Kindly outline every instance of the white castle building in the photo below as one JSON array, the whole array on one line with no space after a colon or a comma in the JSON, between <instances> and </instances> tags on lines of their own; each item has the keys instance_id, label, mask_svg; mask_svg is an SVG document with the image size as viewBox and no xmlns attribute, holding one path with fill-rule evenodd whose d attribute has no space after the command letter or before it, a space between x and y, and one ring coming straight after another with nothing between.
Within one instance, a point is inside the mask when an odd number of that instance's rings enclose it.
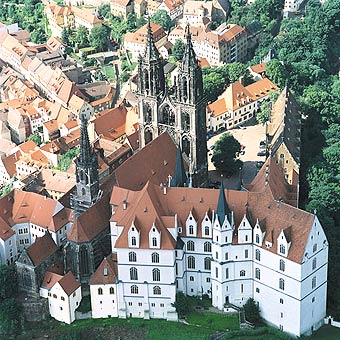
<instances>
[{"instance_id":1,"label":"white castle building","mask_svg":"<svg viewBox=\"0 0 340 340\"><path fill-rule=\"evenodd\" d=\"M242 306L252 296L259 304L261 314L266 322L284 331L297 336L310 333L322 325L326 310L328 241L316 215L304 211L283 202L284 197L289 202L289 190L278 199L274 185L279 179L277 175L280 170L275 163L269 160L258 174L251 191L232 191L197 188L156 186L149 183L139 192L117 187L113 189L110 203L112 208L111 229L112 255L104 260L91 279L91 294L93 317L119 317L162 318L170 320L178 320L174 306L176 291L181 291L189 295L201 296L207 293L212 299L212 305L222 310L228 304ZM272 169L273 175L271 181L269 173Z\"/></svg>"}]
</instances>

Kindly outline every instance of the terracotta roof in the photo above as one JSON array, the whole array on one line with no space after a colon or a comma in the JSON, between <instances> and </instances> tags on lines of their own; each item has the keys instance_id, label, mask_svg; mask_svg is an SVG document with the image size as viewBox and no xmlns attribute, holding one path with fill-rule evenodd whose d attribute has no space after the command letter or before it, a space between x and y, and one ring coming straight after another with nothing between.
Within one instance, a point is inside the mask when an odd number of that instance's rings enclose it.
<instances>
[{"instance_id":1,"label":"terracotta roof","mask_svg":"<svg viewBox=\"0 0 340 340\"><path fill-rule=\"evenodd\" d=\"M35 150L37 147L37 145L33 142L35 141L30 140L28 141L27 141L19 145L19 149L24 153L26 154L30 153L30 152Z\"/></svg>"},{"instance_id":2,"label":"terracotta roof","mask_svg":"<svg viewBox=\"0 0 340 340\"><path fill-rule=\"evenodd\" d=\"M253 99L256 100L267 95L271 92L279 90L279 88L272 82L267 78L263 78L250 85L246 86L247 92L248 90L251 94Z\"/></svg>"},{"instance_id":3,"label":"terracotta roof","mask_svg":"<svg viewBox=\"0 0 340 340\"><path fill-rule=\"evenodd\" d=\"M136 151L139 147L139 132L137 129L135 132L127 136L127 138L131 147L133 151Z\"/></svg>"},{"instance_id":4,"label":"terracotta roof","mask_svg":"<svg viewBox=\"0 0 340 340\"><path fill-rule=\"evenodd\" d=\"M182 227L182 236L185 236L185 221L191 211L200 226L207 213L211 215L216 209L220 190L199 188L184 188L168 187L165 195L161 187L149 183L140 191L133 191L115 187L112 192L111 201L114 211L111 220L124 228L116 242L117 248L128 248L128 232L133 221L140 231L140 248L149 248L148 234L154 221L157 227L161 232L161 249L171 249L174 245L175 241L166 228L174 228L176 216L178 225ZM275 201L269 187L267 185L263 192L252 192L225 190L226 200L230 208L233 212L236 226L233 243L237 243L237 237L238 227L245 215L253 217L253 223L257 219L266 226L266 237L272 238L273 244L272 248L267 248L264 242L262 246L263 250L277 253L277 239L281 231L290 228L291 244L288 255L289 260L299 263L303 260L304 251L314 219L314 215L282 202ZM198 227L198 237L202 236L201 227ZM126 201L126 208L123 207L123 201Z\"/></svg>"},{"instance_id":5,"label":"terracotta roof","mask_svg":"<svg viewBox=\"0 0 340 340\"><path fill-rule=\"evenodd\" d=\"M70 271L66 274L60 279L58 281L61 286L68 296L69 296L81 286L81 285L75 278L71 271Z\"/></svg>"},{"instance_id":6,"label":"terracotta roof","mask_svg":"<svg viewBox=\"0 0 340 340\"><path fill-rule=\"evenodd\" d=\"M177 8L183 5L183 1L179 0L163 0L163 2L170 11L172 11Z\"/></svg>"},{"instance_id":7,"label":"terracotta roof","mask_svg":"<svg viewBox=\"0 0 340 340\"><path fill-rule=\"evenodd\" d=\"M16 234L15 233L11 228L4 220L0 215L0 240L1 238L4 242L12 236Z\"/></svg>"},{"instance_id":8,"label":"terracotta roof","mask_svg":"<svg viewBox=\"0 0 340 340\"><path fill-rule=\"evenodd\" d=\"M72 11L74 14L76 16L82 19L92 25L94 25L102 23L103 21L93 14L93 9L81 8L73 7L72 5Z\"/></svg>"},{"instance_id":9,"label":"terracotta roof","mask_svg":"<svg viewBox=\"0 0 340 340\"><path fill-rule=\"evenodd\" d=\"M36 266L40 265L43 261L56 252L58 248L51 236L49 232L46 232L44 236L41 237L37 237L34 243L27 249L27 253L35 266Z\"/></svg>"},{"instance_id":10,"label":"terracotta roof","mask_svg":"<svg viewBox=\"0 0 340 340\"><path fill-rule=\"evenodd\" d=\"M91 277L90 281L90 285L103 284L111 284L115 283L118 278L117 258L117 254L113 253L107 257L105 257L95 272Z\"/></svg>"},{"instance_id":11,"label":"terracotta roof","mask_svg":"<svg viewBox=\"0 0 340 340\"><path fill-rule=\"evenodd\" d=\"M122 104L112 109L105 110L99 113L94 121L94 125L95 131L97 135L108 139L110 140L114 140L120 137L126 133L126 123L127 111L126 106Z\"/></svg>"},{"instance_id":12,"label":"terracotta roof","mask_svg":"<svg viewBox=\"0 0 340 340\"><path fill-rule=\"evenodd\" d=\"M120 166L115 171L117 185L126 188L133 190L139 190L143 188L148 181L157 185L164 183L168 183L168 176L174 174L176 159L177 147L167 132L164 132L159 136L148 144L141 150L130 157ZM186 170L188 166L185 164Z\"/></svg>"},{"instance_id":13,"label":"terracotta roof","mask_svg":"<svg viewBox=\"0 0 340 340\"><path fill-rule=\"evenodd\" d=\"M77 218L75 220L70 230L68 231L67 236L68 240L78 243L87 242L93 239L100 233L107 228L109 233L110 208L108 203L109 201L109 197L110 196L106 195L95 204Z\"/></svg>"},{"instance_id":14,"label":"terracotta roof","mask_svg":"<svg viewBox=\"0 0 340 340\"><path fill-rule=\"evenodd\" d=\"M199 58L198 61L200 67L202 68L206 67L210 67L211 66L206 58Z\"/></svg>"},{"instance_id":15,"label":"terracotta roof","mask_svg":"<svg viewBox=\"0 0 340 340\"><path fill-rule=\"evenodd\" d=\"M251 70L256 73L261 74L265 72L266 70L266 63L263 62L263 63L258 64L250 66Z\"/></svg>"},{"instance_id":16,"label":"terracotta roof","mask_svg":"<svg viewBox=\"0 0 340 340\"><path fill-rule=\"evenodd\" d=\"M16 163L18 160L20 156L20 151L18 151L6 157L2 158L2 161L5 168L10 177L13 177L16 173Z\"/></svg>"},{"instance_id":17,"label":"terracotta roof","mask_svg":"<svg viewBox=\"0 0 340 340\"><path fill-rule=\"evenodd\" d=\"M45 288L49 290L50 289L54 286L54 284L58 282L63 276L59 274L57 274L53 272L47 271L45 274L43 281L41 285L41 287Z\"/></svg>"},{"instance_id":18,"label":"terracotta roof","mask_svg":"<svg viewBox=\"0 0 340 340\"><path fill-rule=\"evenodd\" d=\"M147 39L147 24L143 26L135 32L134 33L130 32L127 33L124 38L124 42L130 42L138 44L145 44ZM151 23L151 28L155 43L156 43L161 39L166 36L166 34L162 26L159 25L155 23Z\"/></svg>"},{"instance_id":19,"label":"terracotta roof","mask_svg":"<svg viewBox=\"0 0 340 340\"><path fill-rule=\"evenodd\" d=\"M214 117L216 117L227 112L228 112L228 107L227 109L226 103L224 98L223 98L216 100L217 101L210 103L212 104L207 105L207 112L211 114Z\"/></svg>"},{"instance_id":20,"label":"terracotta roof","mask_svg":"<svg viewBox=\"0 0 340 340\"><path fill-rule=\"evenodd\" d=\"M59 130L58 121L56 119L52 119L52 120L47 121L43 123L44 127L49 131L47 132L53 132Z\"/></svg>"}]
</instances>

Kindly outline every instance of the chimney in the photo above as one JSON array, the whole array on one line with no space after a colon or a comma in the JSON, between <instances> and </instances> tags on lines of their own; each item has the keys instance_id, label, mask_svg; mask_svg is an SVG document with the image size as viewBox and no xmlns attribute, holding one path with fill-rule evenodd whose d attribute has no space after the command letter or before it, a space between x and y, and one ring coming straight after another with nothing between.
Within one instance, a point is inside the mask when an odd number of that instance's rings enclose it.
<instances>
[{"instance_id":1,"label":"chimney","mask_svg":"<svg viewBox=\"0 0 340 340\"><path fill-rule=\"evenodd\" d=\"M167 193L167 186L163 186L163 194L166 195Z\"/></svg>"},{"instance_id":2,"label":"chimney","mask_svg":"<svg viewBox=\"0 0 340 340\"><path fill-rule=\"evenodd\" d=\"M123 210L126 210L127 206L127 201L125 200L123 200Z\"/></svg>"}]
</instances>

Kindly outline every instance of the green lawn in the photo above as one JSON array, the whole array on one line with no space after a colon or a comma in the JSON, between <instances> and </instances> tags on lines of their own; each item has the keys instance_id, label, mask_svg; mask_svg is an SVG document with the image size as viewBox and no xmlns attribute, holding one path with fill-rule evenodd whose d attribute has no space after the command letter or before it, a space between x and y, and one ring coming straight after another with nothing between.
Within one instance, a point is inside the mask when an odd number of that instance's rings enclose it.
<instances>
[{"instance_id":1,"label":"green lawn","mask_svg":"<svg viewBox=\"0 0 340 340\"><path fill-rule=\"evenodd\" d=\"M220 331L228 329L231 330L235 330L239 329L239 319L238 314L233 314L229 315L213 313L209 312L198 312L196 311L189 314L186 319L187 322L193 325L200 325L200 326L211 330Z\"/></svg>"},{"instance_id":2,"label":"green lawn","mask_svg":"<svg viewBox=\"0 0 340 340\"><path fill-rule=\"evenodd\" d=\"M115 78L115 74L114 69L112 66L108 65L102 67L102 71L106 76L109 79L113 79Z\"/></svg>"},{"instance_id":3,"label":"green lawn","mask_svg":"<svg viewBox=\"0 0 340 340\"><path fill-rule=\"evenodd\" d=\"M340 328L333 327L333 326L326 325L321 328L314 334L310 337L306 338L309 340L339 340L340 338Z\"/></svg>"}]
</instances>

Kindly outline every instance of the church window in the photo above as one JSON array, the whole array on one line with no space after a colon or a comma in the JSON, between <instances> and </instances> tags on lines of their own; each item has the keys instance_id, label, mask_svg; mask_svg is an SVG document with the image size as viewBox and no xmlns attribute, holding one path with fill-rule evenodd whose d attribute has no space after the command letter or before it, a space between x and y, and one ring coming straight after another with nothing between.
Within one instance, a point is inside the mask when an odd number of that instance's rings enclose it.
<instances>
[{"instance_id":1,"label":"church window","mask_svg":"<svg viewBox=\"0 0 340 340\"><path fill-rule=\"evenodd\" d=\"M195 258L193 256L189 256L188 259L188 268L191 269L195 269Z\"/></svg>"},{"instance_id":2,"label":"church window","mask_svg":"<svg viewBox=\"0 0 340 340\"><path fill-rule=\"evenodd\" d=\"M110 294L114 294L114 288L112 287L110 287L110 291L109 289Z\"/></svg>"},{"instance_id":3,"label":"church window","mask_svg":"<svg viewBox=\"0 0 340 340\"><path fill-rule=\"evenodd\" d=\"M211 268L211 259L208 257L207 256L204 260L204 269L206 270L210 270Z\"/></svg>"},{"instance_id":4,"label":"church window","mask_svg":"<svg viewBox=\"0 0 340 340\"><path fill-rule=\"evenodd\" d=\"M182 150L186 155L188 158L190 154L190 140L189 142L188 138L183 138L182 141Z\"/></svg>"},{"instance_id":5,"label":"church window","mask_svg":"<svg viewBox=\"0 0 340 340\"><path fill-rule=\"evenodd\" d=\"M160 270L158 268L154 268L152 271L153 279L153 281L160 281Z\"/></svg>"},{"instance_id":6,"label":"church window","mask_svg":"<svg viewBox=\"0 0 340 340\"><path fill-rule=\"evenodd\" d=\"M285 250L285 246L281 244L280 247L280 253L284 255L286 251Z\"/></svg>"},{"instance_id":7,"label":"church window","mask_svg":"<svg viewBox=\"0 0 340 340\"><path fill-rule=\"evenodd\" d=\"M255 253L255 257L257 261L260 261L261 259L261 255L260 250L257 249Z\"/></svg>"},{"instance_id":8,"label":"church window","mask_svg":"<svg viewBox=\"0 0 340 340\"><path fill-rule=\"evenodd\" d=\"M312 288L313 290L316 286L316 277L315 275L312 279Z\"/></svg>"},{"instance_id":9,"label":"church window","mask_svg":"<svg viewBox=\"0 0 340 340\"><path fill-rule=\"evenodd\" d=\"M211 243L209 242L205 242L204 245L204 252L211 252Z\"/></svg>"},{"instance_id":10,"label":"church window","mask_svg":"<svg viewBox=\"0 0 340 340\"><path fill-rule=\"evenodd\" d=\"M134 252L129 252L129 262L136 262L137 260L136 253Z\"/></svg>"},{"instance_id":11,"label":"church window","mask_svg":"<svg viewBox=\"0 0 340 340\"><path fill-rule=\"evenodd\" d=\"M280 260L280 270L284 272L285 270L285 261L284 260Z\"/></svg>"},{"instance_id":12,"label":"church window","mask_svg":"<svg viewBox=\"0 0 340 340\"><path fill-rule=\"evenodd\" d=\"M194 234L194 229L193 225L190 225L189 228L189 234L192 235Z\"/></svg>"},{"instance_id":13,"label":"church window","mask_svg":"<svg viewBox=\"0 0 340 340\"><path fill-rule=\"evenodd\" d=\"M144 69L143 74L144 84L146 92L149 93L150 88L149 83L149 77L148 70L146 69Z\"/></svg>"},{"instance_id":14,"label":"church window","mask_svg":"<svg viewBox=\"0 0 340 340\"><path fill-rule=\"evenodd\" d=\"M85 246L84 246L80 248L79 257L80 262L79 265L81 274L85 275L88 274L89 274L89 261L88 254L87 250Z\"/></svg>"},{"instance_id":15,"label":"church window","mask_svg":"<svg viewBox=\"0 0 340 340\"><path fill-rule=\"evenodd\" d=\"M245 270L241 270L240 273L240 277L244 277L245 275Z\"/></svg>"},{"instance_id":16,"label":"church window","mask_svg":"<svg viewBox=\"0 0 340 340\"><path fill-rule=\"evenodd\" d=\"M133 267L131 268L130 269L130 280L138 280L138 273L137 268Z\"/></svg>"},{"instance_id":17,"label":"church window","mask_svg":"<svg viewBox=\"0 0 340 340\"><path fill-rule=\"evenodd\" d=\"M134 236L131 237L131 242L132 246L136 246L136 237Z\"/></svg>"},{"instance_id":18,"label":"church window","mask_svg":"<svg viewBox=\"0 0 340 340\"><path fill-rule=\"evenodd\" d=\"M145 122L147 123L151 123L152 121L152 109L149 104L146 104L145 107Z\"/></svg>"},{"instance_id":19,"label":"church window","mask_svg":"<svg viewBox=\"0 0 340 340\"><path fill-rule=\"evenodd\" d=\"M282 290L286 289L285 288L285 283L284 279L280 278L279 281L279 288Z\"/></svg>"},{"instance_id":20,"label":"church window","mask_svg":"<svg viewBox=\"0 0 340 340\"><path fill-rule=\"evenodd\" d=\"M182 80L182 97L184 102L186 102L188 99L188 83L186 77L183 77Z\"/></svg>"},{"instance_id":21,"label":"church window","mask_svg":"<svg viewBox=\"0 0 340 340\"><path fill-rule=\"evenodd\" d=\"M189 113L185 112L183 113L182 114L182 129L186 131L190 130L190 117Z\"/></svg>"},{"instance_id":22,"label":"church window","mask_svg":"<svg viewBox=\"0 0 340 340\"><path fill-rule=\"evenodd\" d=\"M175 114L172 109L171 109L169 105L165 105L162 110L161 115L161 123L167 125L174 126L175 124Z\"/></svg>"},{"instance_id":23,"label":"church window","mask_svg":"<svg viewBox=\"0 0 340 340\"><path fill-rule=\"evenodd\" d=\"M146 129L144 134L145 144L147 144L153 140L153 135L151 130L150 129Z\"/></svg>"},{"instance_id":24,"label":"church window","mask_svg":"<svg viewBox=\"0 0 340 340\"><path fill-rule=\"evenodd\" d=\"M98 288L98 295L103 295L103 289L102 288Z\"/></svg>"},{"instance_id":25,"label":"church window","mask_svg":"<svg viewBox=\"0 0 340 340\"><path fill-rule=\"evenodd\" d=\"M190 251L195 251L195 245L193 241L188 241L187 244L187 250Z\"/></svg>"},{"instance_id":26,"label":"church window","mask_svg":"<svg viewBox=\"0 0 340 340\"><path fill-rule=\"evenodd\" d=\"M205 236L209 236L210 229L209 226L205 226Z\"/></svg>"},{"instance_id":27,"label":"church window","mask_svg":"<svg viewBox=\"0 0 340 340\"><path fill-rule=\"evenodd\" d=\"M159 263L159 254L157 253L152 253L152 263Z\"/></svg>"},{"instance_id":28,"label":"church window","mask_svg":"<svg viewBox=\"0 0 340 340\"><path fill-rule=\"evenodd\" d=\"M161 288L159 286L155 286L154 288L153 286L153 294L156 295L161 295Z\"/></svg>"},{"instance_id":29,"label":"church window","mask_svg":"<svg viewBox=\"0 0 340 340\"><path fill-rule=\"evenodd\" d=\"M315 270L316 266L316 258L314 258L312 262L312 270Z\"/></svg>"},{"instance_id":30,"label":"church window","mask_svg":"<svg viewBox=\"0 0 340 340\"><path fill-rule=\"evenodd\" d=\"M131 294L138 294L138 286L134 285L132 285L131 288Z\"/></svg>"},{"instance_id":31,"label":"church window","mask_svg":"<svg viewBox=\"0 0 340 340\"><path fill-rule=\"evenodd\" d=\"M255 274L256 279L260 280L260 270L261 269L257 268L256 267Z\"/></svg>"},{"instance_id":32,"label":"church window","mask_svg":"<svg viewBox=\"0 0 340 340\"><path fill-rule=\"evenodd\" d=\"M86 193L85 188L82 188L82 195L84 196Z\"/></svg>"}]
</instances>

